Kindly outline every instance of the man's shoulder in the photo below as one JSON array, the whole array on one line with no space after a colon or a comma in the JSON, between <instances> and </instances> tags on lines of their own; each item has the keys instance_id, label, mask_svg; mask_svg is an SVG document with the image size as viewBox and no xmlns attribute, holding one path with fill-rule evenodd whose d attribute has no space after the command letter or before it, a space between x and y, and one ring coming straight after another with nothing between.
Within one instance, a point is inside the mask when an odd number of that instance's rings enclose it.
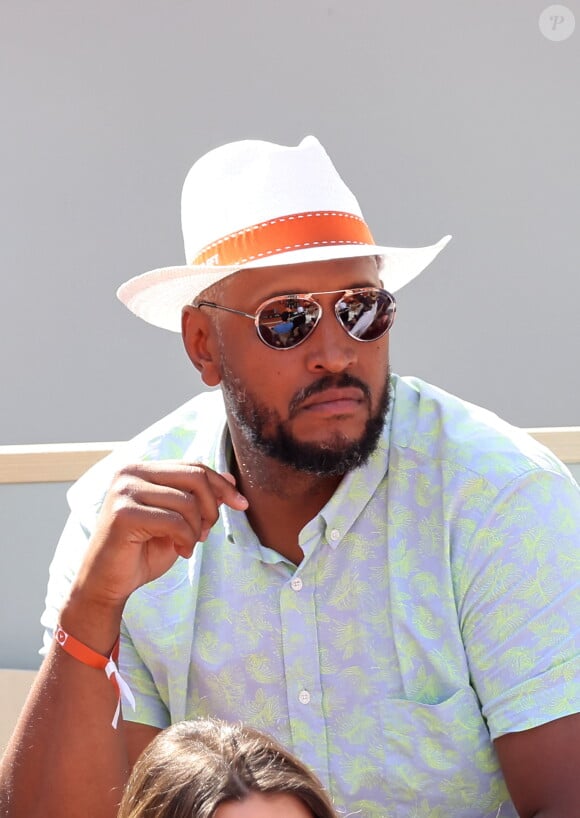
<instances>
[{"instance_id":1,"label":"man's shoulder","mask_svg":"<svg viewBox=\"0 0 580 818\"><path fill-rule=\"evenodd\" d=\"M214 390L197 395L148 427L129 440L120 444L107 456L90 468L68 491L67 496L70 509L99 506L115 472L125 464L166 459L183 460L210 463L217 443L224 429L225 413L221 390Z\"/></svg>"},{"instance_id":2,"label":"man's shoulder","mask_svg":"<svg viewBox=\"0 0 580 818\"><path fill-rule=\"evenodd\" d=\"M418 378L394 376L395 398L391 446L423 458L438 461L454 470L461 469L481 476L499 486L533 470L547 470L568 475L567 469L550 450L536 441L523 429L510 424L491 411L463 399Z\"/></svg>"}]
</instances>

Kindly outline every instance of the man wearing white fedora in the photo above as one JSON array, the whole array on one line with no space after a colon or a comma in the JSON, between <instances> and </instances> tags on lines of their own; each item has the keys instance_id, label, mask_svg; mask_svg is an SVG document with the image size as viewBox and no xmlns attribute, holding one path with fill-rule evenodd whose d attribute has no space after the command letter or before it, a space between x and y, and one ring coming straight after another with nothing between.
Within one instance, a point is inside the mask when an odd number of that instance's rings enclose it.
<instances>
[{"instance_id":1,"label":"man wearing white fedora","mask_svg":"<svg viewBox=\"0 0 580 818\"><path fill-rule=\"evenodd\" d=\"M183 185L182 215L187 265L148 272L122 285L118 296L138 316L159 327L182 332L185 350L207 386L221 388L196 397L96 465L69 492L71 514L54 557L44 615L46 659L3 762L1 805L9 818L113 818L132 762L158 731L174 721L206 715L245 722L275 735L316 771L344 815L482 818L497 816L580 816L580 593L580 491L564 466L545 449L495 416L415 378L394 376L389 370L389 334L397 311L394 294L432 261L449 239L417 250L376 245L356 201L317 140L309 136L296 148L249 140L222 146L196 162Z\"/></svg>"}]
</instances>

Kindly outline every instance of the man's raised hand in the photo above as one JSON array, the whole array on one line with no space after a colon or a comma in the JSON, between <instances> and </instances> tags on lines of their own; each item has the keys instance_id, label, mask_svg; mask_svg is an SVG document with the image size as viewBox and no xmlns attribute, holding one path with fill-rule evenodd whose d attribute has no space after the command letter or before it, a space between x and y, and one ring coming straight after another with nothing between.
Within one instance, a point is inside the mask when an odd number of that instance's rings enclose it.
<instances>
[{"instance_id":1,"label":"man's raised hand","mask_svg":"<svg viewBox=\"0 0 580 818\"><path fill-rule=\"evenodd\" d=\"M234 478L228 474L222 475L205 466L177 461L157 461L124 466L117 474L105 498L87 553L75 582L75 590L99 605L122 607L132 592L141 586L158 578L171 568L178 556L190 557L196 544L205 540L218 518L220 504L225 503L235 510L246 510L248 501L236 490Z\"/></svg>"}]
</instances>

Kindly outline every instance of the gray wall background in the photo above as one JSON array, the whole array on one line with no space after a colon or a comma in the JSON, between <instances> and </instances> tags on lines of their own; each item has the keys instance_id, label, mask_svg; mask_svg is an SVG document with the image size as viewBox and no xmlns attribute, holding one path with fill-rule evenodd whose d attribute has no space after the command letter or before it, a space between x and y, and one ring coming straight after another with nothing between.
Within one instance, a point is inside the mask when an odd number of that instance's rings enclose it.
<instances>
[{"instance_id":1,"label":"gray wall background","mask_svg":"<svg viewBox=\"0 0 580 818\"><path fill-rule=\"evenodd\" d=\"M578 306L580 302L577 242L580 218L580 102L580 0L566 2L578 20L576 32L564 42L551 42L542 35L537 22L547 0L420 0L246 0L242 2L178 0L102 0L97 4L58 0L0 0L0 180L0 373L0 444L126 439L202 388L176 337L138 321L117 302L113 293L123 280L147 269L183 261L178 198L185 173L200 154L228 140L255 137L295 145L307 132L317 134L360 201L377 241L395 245L423 245L451 231L455 239L427 271L399 294L399 314L391 345L394 370L424 377L523 426L580 425ZM0 490L2 607L0 623L0 666L34 667L47 565L66 512L62 488L10 487ZM26 590L24 572L35 573Z\"/></svg>"}]
</instances>

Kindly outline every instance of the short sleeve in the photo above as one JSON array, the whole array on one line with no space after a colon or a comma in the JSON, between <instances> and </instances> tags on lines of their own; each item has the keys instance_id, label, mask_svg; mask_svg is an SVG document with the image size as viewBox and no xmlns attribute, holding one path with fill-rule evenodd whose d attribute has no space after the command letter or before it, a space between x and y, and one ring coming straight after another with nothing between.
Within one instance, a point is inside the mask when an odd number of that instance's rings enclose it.
<instances>
[{"instance_id":1,"label":"short sleeve","mask_svg":"<svg viewBox=\"0 0 580 818\"><path fill-rule=\"evenodd\" d=\"M69 595L71 586L78 572L88 546L90 534L81 524L73 513L68 518L62 532L54 555L49 568L49 576L45 601L45 607L40 621L44 629L43 644L39 651L42 656L46 655L52 641L58 622L61 609Z\"/></svg>"},{"instance_id":2,"label":"short sleeve","mask_svg":"<svg viewBox=\"0 0 580 818\"><path fill-rule=\"evenodd\" d=\"M123 678L128 684L134 696L136 704L135 711L127 707L123 709L123 720L149 725L163 729L171 723L170 715L159 694L152 676L149 670L142 660L134 645L126 626L122 622L120 641L119 669Z\"/></svg>"},{"instance_id":3,"label":"short sleeve","mask_svg":"<svg viewBox=\"0 0 580 818\"><path fill-rule=\"evenodd\" d=\"M472 538L464 555L458 584L459 616L473 685L479 697L492 739L509 732L525 730L580 711L580 521L580 488L565 474L537 469L517 478L498 496Z\"/></svg>"}]
</instances>

